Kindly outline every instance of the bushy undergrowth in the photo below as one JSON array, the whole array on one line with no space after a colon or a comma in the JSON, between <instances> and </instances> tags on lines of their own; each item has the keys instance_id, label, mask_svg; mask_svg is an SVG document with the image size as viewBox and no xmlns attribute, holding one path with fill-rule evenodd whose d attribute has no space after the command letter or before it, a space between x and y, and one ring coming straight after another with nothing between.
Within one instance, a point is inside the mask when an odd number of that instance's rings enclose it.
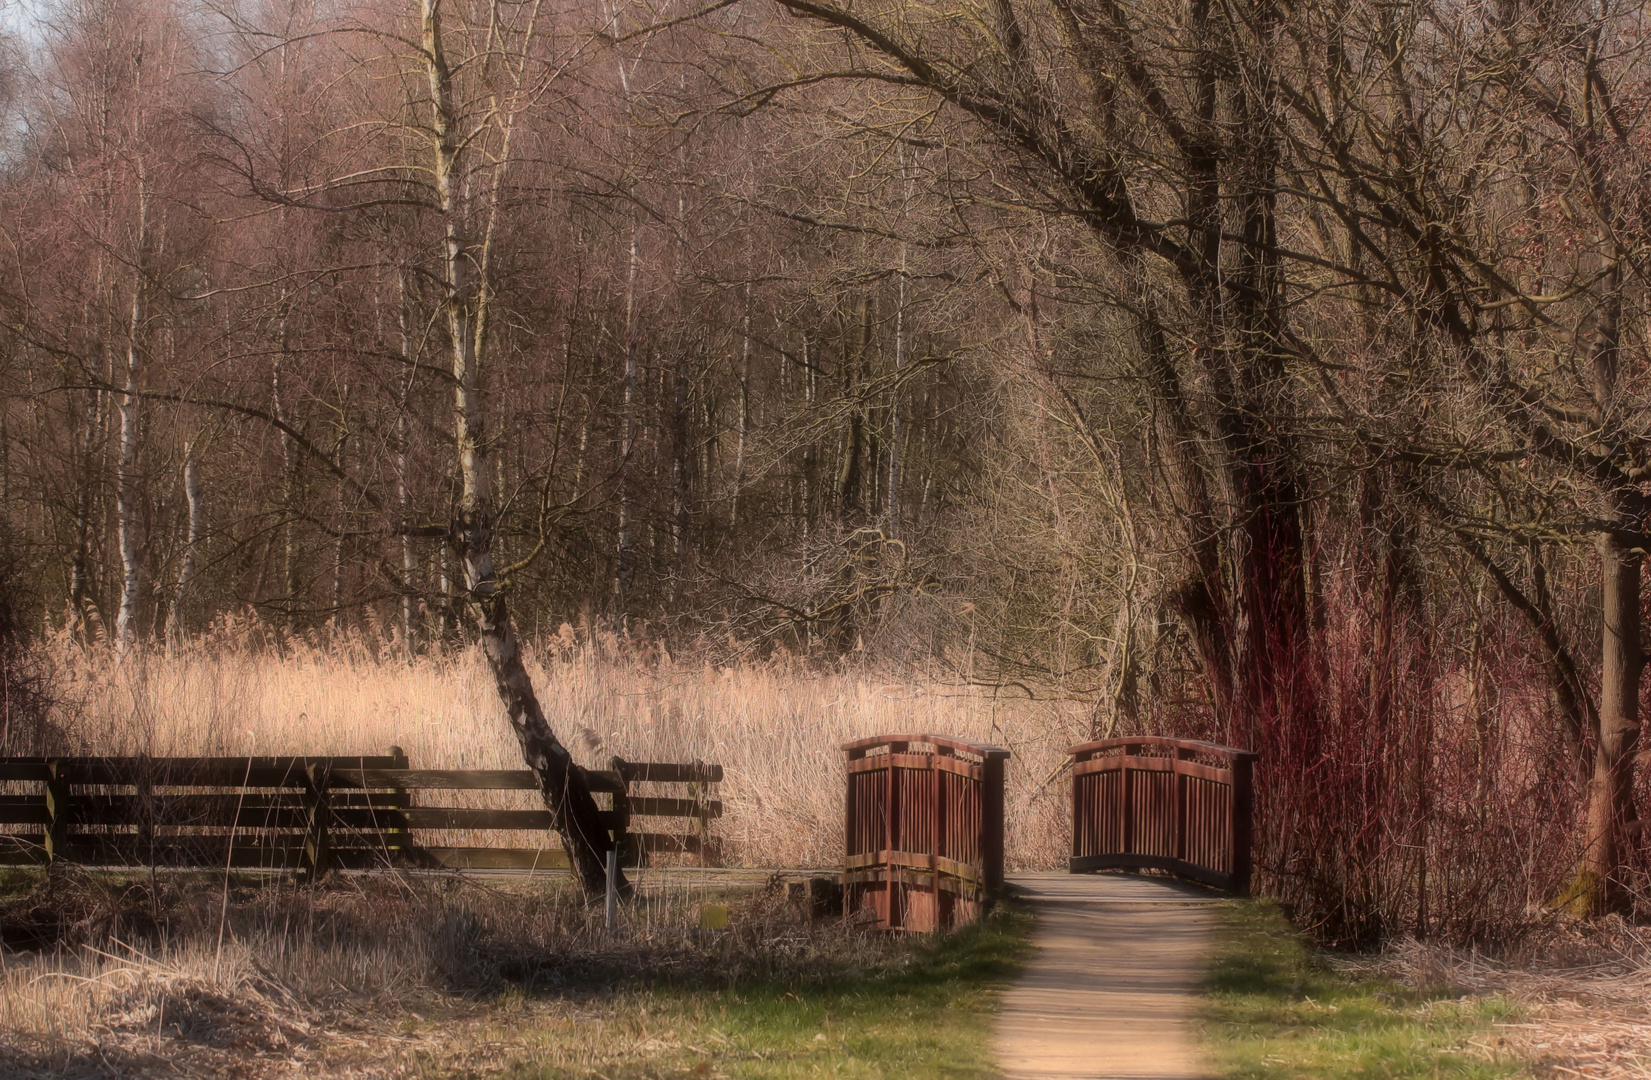
<instances>
[{"instance_id":1,"label":"bushy undergrowth","mask_svg":"<svg viewBox=\"0 0 1651 1080\"><path fill-rule=\"evenodd\" d=\"M1578 781L1579 748L1554 715L1538 660L1524 643L1520 628L1490 609L1475 628L1428 623L1418 600L1384 602L1352 568L1325 582L1323 625L1293 661L1295 678L1277 694L1278 712L1253 719L1253 730L1233 734L1210 709L1155 705L1143 725L1164 732L1233 743L1256 750L1256 883L1258 892L1281 901L1297 924L1326 946L1367 950L1406 936L1498 948L1510 947L1551 916L1551 907L1575 876L1583 848L1584 784ZM1449 645L1462 635L1477 643L1465 656Z\"/></svg>"}]
</instances>

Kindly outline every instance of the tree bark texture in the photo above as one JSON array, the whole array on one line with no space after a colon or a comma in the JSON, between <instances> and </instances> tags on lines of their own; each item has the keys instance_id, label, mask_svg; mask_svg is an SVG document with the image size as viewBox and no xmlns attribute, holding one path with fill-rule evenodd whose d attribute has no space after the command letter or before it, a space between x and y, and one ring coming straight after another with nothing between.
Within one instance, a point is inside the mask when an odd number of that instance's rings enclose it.
<instances>
[{"instance_id":1,"label":"tree bark texture","mask_svg":"<svg viewBox=\"0 0 1651 1080\"><path fill-rule=\"evenodd\" d=\"M1641 556L1616 534L1605 534L1598 542L1601 563L1603 627L1599 732L1588 804L1586 852L1584 866L1593 914L1622 909L1628 899L1622 873L1628 846L1641 830L1633 799L1634 761L1639 739L1639 688L1642 663L1640 625Z\"/></svg>"},{"instance_id":2,"label":"tree bark texture","mask_svg":"<svg viewBox=\"0 0 1651 1080\"><path fill-rule=\"evenodd\" d=\"M494 535L489 468L490 446L487 435L478 356L480 314L485 292L473 271L476 263L467 232L460 159L465 143L458 129L451 70L445 57L439 0L421 0L423 46L433 110L434 175L444 229L442 274L445 312L452 353L455 450L462 493L458 515L451 528L451 539L462 561L469 600L498 691L529 768L537 775L542 797L586 893L602 892L606 883L606 854L614 845L582 773L550 728L527 672L492 555ZM620 873L616 885L627 893L630 888Z\"/></svg>"}]
</instances>

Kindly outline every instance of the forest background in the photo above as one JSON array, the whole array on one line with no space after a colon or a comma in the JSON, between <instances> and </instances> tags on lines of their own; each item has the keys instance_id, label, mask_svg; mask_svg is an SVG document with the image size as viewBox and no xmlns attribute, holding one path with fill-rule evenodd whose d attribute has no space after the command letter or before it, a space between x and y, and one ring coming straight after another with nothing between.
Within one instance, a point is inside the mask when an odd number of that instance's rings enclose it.
<instances>
[{"instance_id":1,"label":"forest background","mask_svg":"<svg viewBox=\"0 0 1651 1080\"><path fill-rule=\"evenodd\" d=\"M1259 881L1327 941L1366 945L1397 934L1505 940L1555 910L1634 912L1648 894L1638 738L1651 363L1646 339L1648 62L1641 6L1578 2L1090 0L637 3L522 0L69 0L16 8L0 66L0 489L7 566L6 747L246 752L198 723L154 720L200 704L207 669L225 731L281 713L221 674L331 664L334 678L383 692L470 671L459 650L480 633L495 664L513 625L552 699L579 664L666 687L760 676L772 702L893 680L962 701L968 725L1052 747L1092 735L1151 732L1208 738L1260 751ZM1060 808L1059 752L1023 762L1024 805ZM546 716L580 755L603 744L571 698ZM755 708L711 694L696 722L713 727ZM821 714L795 709L790 734L831 745ZM767 796L819 763L793 753Z\"/></svg>"}]
</instances>

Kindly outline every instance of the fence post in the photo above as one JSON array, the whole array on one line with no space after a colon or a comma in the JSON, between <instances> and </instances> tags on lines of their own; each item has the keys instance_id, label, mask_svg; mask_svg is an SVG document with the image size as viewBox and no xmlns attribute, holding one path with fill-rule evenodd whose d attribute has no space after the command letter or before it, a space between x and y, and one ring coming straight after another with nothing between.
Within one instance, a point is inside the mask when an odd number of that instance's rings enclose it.
<instances>
[{"instance_id":1,"label":"fence post","mask_svg":"<svg viewBox=\"0 0 1651 1080\"><path fill-rule=\"evenodd\" d=\"M328 828L330 814L328 787L330 780L330 763L315 762L307 765L305 772L307 780L306 791L306 829L300 870L310 881L318 881L329 869Z\"/></svg>"},{"instance_id":2,"label":"fence post","mask_svg":"<svg viewBox=\"0 0 1651 1080\"><path fill-rule=\"evenodd\" d=\"M137 759L137 773L134 786L136 797L136 857L154 866L154 845L158 813L154 793L155 759L146 754Z\"/></svg>"},{"instance_id":3,"label":"fence post","mask_svg":"<svg viewBox=\"0 0 1651 1080\"><path fill-rule=\"evenodd\" d=\"M630 833L631 817L631 806L628 793L630 781L628 763L617 755L610 758L609 767L619 778L620 791L612 795L612 806L615 827L612 831L613 849L620 853L621 864L628 867L641 867L646 854L641 851L640 844L633 840Z\"/></svg>"},{"instance_id":4,"label":"fence post","mask_svg":"<svg viewBox=\"0 0 1651 1080\"><path fill-rule=\"evenodd\" d=\"M617 846L610 846L605 855L606 880L605 885L605 929L610 932L614 929L617 918L617 890L616 886L618 855Z\"/></svg>"},{"instance_id":5,"label":"fence post","mask_svg":"<svg viewBox=\"0 0 1651 1080\"><path fill-rule=\"evenodd\" d=\"M1004 799L1006 754L999 752L987 752L983 756L981 839L981 851L985 886L989 896L994 898L1001 892L1004 878L1004 838L1005 824Z\"/></svg>"},{"instance_id":6,"label":"fence post","mask_svg":"<svg viewBox=\"0 0 1651 1080\"><path fill-rule=\"evenodd\" d=\"M45 838L48 861L56 862L67 857L66 844L70 822L70 786L65 777L64 763L55 759L47 762L46 805L50 820Z\"/></svg>"},{"instance_id":7,"label":"fence post","mask_svg":"<svg viewBox=\"0 0 1651 1080\"><path fill-rule=\"evenodd\" d=\"M696 779L688 785L689 798L695 803L694 829L699 852L699 860L702 867L715 865L718 861L711 849L709 819L709 771L697 757L693 763Z\"/></svg>"},{"instance_id":8,"label":"fence post","mask_svg":"<svg viewBox=\"0 0 1651 1080\"><path fill-rule=\"evenodd\" d=\"M380 829L387 861L394 861L395 853L411 846L412 838L410 831L402 826L406 818L400 812L410 807L410 796L406 789L394 786L390 791L388 816L390 820L387 826ZM393 745L388 747L393 769L402 770L410 769L410 759L401 746ZM371 806L372 798L369 792L366 799Z\"/></svg>"},{"instance_id":9,"label":"fence post","mask_svg":"<svg viewBox=\"0 0 1651 1080\"><path fill-rule=\"evenodd\" d=\"M1238 753L1232 758L1232 891L1241 896L1248 896L1251 891L1253 827L1253 768L1257 756L1250 753Z\"/></svg>"}]
</instances>

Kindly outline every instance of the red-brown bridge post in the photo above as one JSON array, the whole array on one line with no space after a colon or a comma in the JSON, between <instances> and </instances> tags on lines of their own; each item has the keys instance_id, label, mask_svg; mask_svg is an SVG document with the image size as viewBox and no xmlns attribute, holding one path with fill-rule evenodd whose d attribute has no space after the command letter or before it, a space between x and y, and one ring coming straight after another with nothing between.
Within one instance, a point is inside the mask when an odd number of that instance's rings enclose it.
<instances>
[{"instance_id":1,"label":"red-brown bridge post","mask_svg":"<svg viewBox=\"0 0 1651 1080\"><path fill-rule=\"evenodd\" d=\"M1008 750L925 733L870 737L843 745L848 757L845 808L845 899L848 912L871 909L882 926L925 931L963 924L976 918L1000 890L1003 882L1004 780Z\"/></svg>"},{"instance_id":2,"label":"red-brown bridge post","mask_svg":"<svg viewBox=\"0 0 1651 1080\"><path fill-rule=\"evenodd\" d=\"M1158 737L1130 737L1087 742L1070 748L1073 762L1073 846L1069 869L1074 873L1113 868L1165 870L1243 895L1249 893L1251 876L1254 753L1204 742Z\"/></svg>"}]
</instances>

